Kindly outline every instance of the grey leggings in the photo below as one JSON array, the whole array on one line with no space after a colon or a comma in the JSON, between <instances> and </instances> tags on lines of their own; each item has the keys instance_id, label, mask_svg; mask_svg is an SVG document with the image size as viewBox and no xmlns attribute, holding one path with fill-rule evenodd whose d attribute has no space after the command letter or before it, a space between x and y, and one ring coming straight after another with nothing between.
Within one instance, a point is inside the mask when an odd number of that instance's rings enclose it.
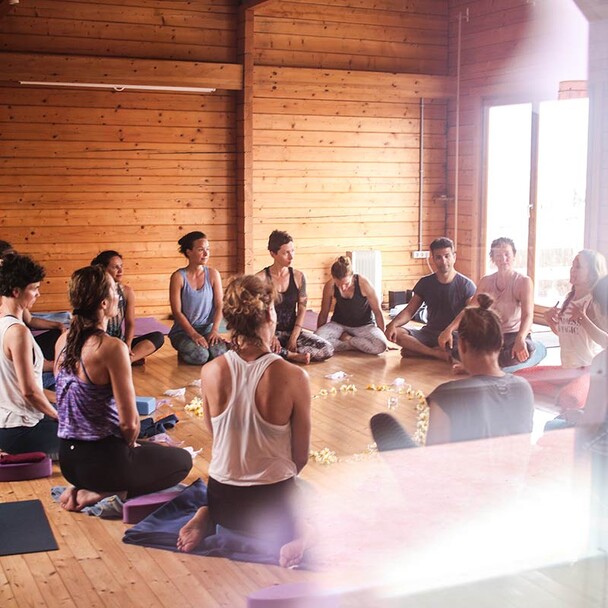
<instances>
[{"instance_id":1,"label":"grey leggings","mask_svg":"<svg viewBox=\"0 0 608 608\"><path fill-rule=\"evenodd\" d=\"M369 354L379 354L384 353L388 345L384 333L374 324L369 324L358 327L348 327L332 321L320 327L317 331L318 336L323 338L331 344L336 352L351 350L357 350ZM353 337L348 341L339 340L344 332Z\"/></svg>"}]
</instances>

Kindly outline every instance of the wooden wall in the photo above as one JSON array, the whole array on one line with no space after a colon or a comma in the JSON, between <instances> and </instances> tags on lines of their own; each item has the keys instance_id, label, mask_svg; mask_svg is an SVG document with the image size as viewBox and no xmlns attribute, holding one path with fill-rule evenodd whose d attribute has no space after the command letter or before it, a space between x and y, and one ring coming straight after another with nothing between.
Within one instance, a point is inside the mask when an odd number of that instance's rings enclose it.
<instances>
[{"instance_id":1,"label":"wooden wall","mask_svg":"<svg viewBox=\"0 0 608 608\"><path fill-rule=\"evenodd\" d=\"M174 243L186 231L200 227L211 235L214 263L225 276L239 270L255 270L269 262L265 241L270 230L279 227L292 232L298 249L297 265L308 274L312 307L316 307L333 257L351 249L381 248L384 262L384 290L410 288L427 263L412 260L411 252L419 247L420 216L423 246L445 231L445 205L435 197L446 193L446 98L454 93L448 73L448 0L384 0L343 0L322 4L310 0L258 2L250 26L239 28L239 1L128 1L23 0L0 19L0 82L20 79L21 72L1 67L3 57L16 61L33 52L40 71L52 75L63 70L64 57L81 56L80 73L103 78L109 61L138 60L153 74L157 60L168 78L173 62L188 62L188 77L194 78L197 62L229 66L246 64L244 94L222 90L209 96L3 87L0 108L0 138L6 153L0 165L0 203L4 212L0 237L13 241L18 249L36 256L50 269L41 309L65 308L65 285L70 273L104 247L118 248L125 256L126 278L138 293L138 314L168 314L166 287L169 273L181 262ZM420 99L425 98L423 209L420 215ZM112 73L142 78L137 66L112 64ZM178 81L184 70L176 66L173 78Z\"/></svg>"},{"instance_id":2,"label":"wooden wall","mask_svg":"<svg viewBox=\"0 0 608 608\"><path fill-rule=\"evenodd\" d=\"M225 276L236 271L235 196L235 93L221 89L210 95L21 87L9 84L0 87L0 238L11 241L18 250L33 255L46 266L48 272L38 309L66 309L66 282L73 269L88 263L101 248L115 248L124 255L126 280L136 289L139 314L168 314L168 275L183 262L175 241L188 230L203 229L211 237L213 262ZM191 68L194 62L236 62L236 3L230 0L170 1L150 2L146 0L78 2L67 0L26 0L11 8L0 20L0 73L0 81L17 80L25 73L21 53L47 53L40 61L41 72L61 55L86 55L80 69L84 82L103 74L98 64L112 57L156 59L151 70L158 71L170 60L189 61L175 64L175 84L179 84L182 65ZM125 62L123 74L140 70ZM17 67L8 71L9 58Z\"/></svg>"},{"instance_id":3,"label":"wooden wall","mask_svg":"<svg viewBox=\"0 0 608 608\"><path fill-rule=\"evenodd\" d=\"M483 271L482 262L487 252L482 249L484 240L483 179L482 153L483 149L483 107L489 101L505 103L557 99L560 81L586 79L586 40L577 35L570 26L573 12L578 12L572 0L553 0L549 2L531 2L527 0L482 0L472 3L461 0L450 0L449 24L450 38L450 73L457 74L458 25L461 21L461 75L458 216L458 240L460 268L477 279ZM454 195L455 171L456 103L450 103L449 115L448 178L450 196ZM454 234L454 208L451 204L448 208L449 233Z\"/></svg>"},{"instance_id":4,"label":"wooden wall","mask_svg":"<svg viewBox=\"0 0 608 608\"><path fill-rule=\"evenodd\" d=\"M411 259L411 251L418 249L420 174L420 98L426 96L424 128L424 174L422 228L423 247L445 231L445 206L435 204L435 197L446 193L446 90L437 93L436 85L447 72L447 2L440 0L409 2L338 1L324 4L302 0L269 3L256 11L254 24L253 123L253 266L257 269L270 262L266 247L268 233L275 228L288 230L296 242L296 265L307 273L311 306L318 307L322 284L329 278L329 268L335 257L349 250L380 249L383 256L383 291L405 289L427 270L426 263ZM435 76L439 79L400 80L394 73Z\"/></svg>"}]
</instances>

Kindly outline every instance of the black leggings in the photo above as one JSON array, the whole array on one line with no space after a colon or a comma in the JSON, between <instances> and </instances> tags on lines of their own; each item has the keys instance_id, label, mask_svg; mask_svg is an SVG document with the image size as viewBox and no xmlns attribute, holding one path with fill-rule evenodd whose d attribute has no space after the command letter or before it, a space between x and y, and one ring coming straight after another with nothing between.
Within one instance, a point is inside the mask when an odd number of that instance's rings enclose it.
<instances>
[{"instance_id":1,"label":"black leggings","mask_svg":"<svg viewBox=\"0 0 608 608\"><path fill-rule=\"evenodd\" d=\"M58 455L59 447L59 440L57 436L58 425L57 420L45 416L34 427L19 427L0 429L0 448L10 454L17 454L35 451L42 451L49 455L52 459L56 460Z\"/></svg>"},{"instance_id":2,"label":"black leggings","mask_svg":"<svg viewBox=\"0 0 608 608\"><path fill-rule=\"evenodd\" d=\"M296 538L295 495L296 491L295 477L273 484L246 486L237 486L221 483L209 477L207 490L209 512L213 523L230 529L237 530L268 541L279 547Z\"/></svg>"},{"instance_id":3,"label":"black leggings","mask_svg":"<svg viewBox=\"0 0 608 608\"><path fill-rule=\"evenodd\" d=\"M57 329L51 329L37 335L34 338L41 349L45 360L50 361L54 361L55 357L55 345L62 332Z\"/></svg>"},{"instance_id":4,"label":"black leggings","mask_svg":"<svg viewBox=\"0 0 608 608\"><path fill-rule=\"evenodd\" d=\"M134 337L133 342L132 340L131 348L135 347L139 343L146 340L152 343L155 348L154 352L158 350L163 346L164 342L164 335L160 332L156 331L140 336Z\"/></svg>"},{"instance_id":5,"label":"black leggings","mask_svg":"<svg viewBox=\"0 0 608 608\"><path fill-rule=\"evenodd\" d=\"M129 498L162 490L173 486L185 479L192 467L192 457L186 450L144 442L139 447L131 448L122 438L108 437L97 441L84 441L60 439L59 454L59 461L62 473L68 482L78 488L102 493L109 492L115 493L126 491Z\"/></svg>"}]
</instances>

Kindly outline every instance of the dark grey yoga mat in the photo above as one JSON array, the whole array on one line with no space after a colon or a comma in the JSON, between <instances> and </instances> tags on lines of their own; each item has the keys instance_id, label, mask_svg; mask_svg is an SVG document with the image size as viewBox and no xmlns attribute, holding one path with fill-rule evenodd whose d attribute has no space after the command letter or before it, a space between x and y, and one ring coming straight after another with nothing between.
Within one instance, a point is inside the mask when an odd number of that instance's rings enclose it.
<instances>
[{"instance_id":1,"label":"dark grey yoga mat","mask_svg":"<svg viewBox=\"0 0 608 608\"><path fill-rule=\"evenodd\" d=\"M51 529L42 504L39 500L29 500L0 504L0 556L57 550L58 546Z\"/></svg>"}]
</instances>

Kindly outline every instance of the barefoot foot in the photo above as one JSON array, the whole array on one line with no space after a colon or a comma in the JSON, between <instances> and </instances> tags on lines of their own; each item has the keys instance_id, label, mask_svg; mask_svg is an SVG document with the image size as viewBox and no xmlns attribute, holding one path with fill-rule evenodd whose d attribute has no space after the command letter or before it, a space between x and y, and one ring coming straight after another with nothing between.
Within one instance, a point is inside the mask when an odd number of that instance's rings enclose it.
<instances>
[{"instance_id":1,"label":"barefoot foot","mask_svg":"<svg viewBox=\"0 0 608 608\"><path fill-rule=\"evenodd\" d=\"M304 538L298 538L282 546L280 550L279 561L279 566L286 568L292 568L298 566L302 560L306 548L306 544Z\"/></svg>"},{"instance_id":2,"label":"barefoot foot","mask_svg":"<svg viewBox=\"0 0 608 608\"><path fill-rule=\"evenodd\" d=\"M310 362L310 353L297 353L289 352L287 358L288 361L296 363L301 363L307 366Z\"/></svg>"},{"instance_id":3,"label":"barefoot foot","mask_svg":"<svg viewBox=\"0 0 608 608\"><path fill-rule=\"evenodd\" d=\"M63 492L60 497L58 502L63 509L70 511L77 511L77 489L73 486L68 486Z\"/></svg>"},{"instance_id":4,"label":"barefoot foot","mask_svg":"<svg viewBox=\"0 0 608 608\"><path fill-rule=\"evenodd\" d=\"M209 533L210 521L209 512L207 507L201 507L193 517L180 529L176 545L178 550L184 552L192 552Z\"/></svg>"}]
</instances>

